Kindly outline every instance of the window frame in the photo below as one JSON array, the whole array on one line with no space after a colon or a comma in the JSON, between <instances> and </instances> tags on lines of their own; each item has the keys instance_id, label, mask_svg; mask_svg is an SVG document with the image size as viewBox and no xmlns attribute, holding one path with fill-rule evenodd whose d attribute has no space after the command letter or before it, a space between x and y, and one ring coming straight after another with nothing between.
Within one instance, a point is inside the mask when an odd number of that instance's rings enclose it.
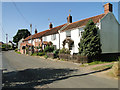
<instances>
[{"instance_id":1,"label":"window frame","mask_svg":"<svg viewBox=\"0 0 120 90\"><path fill-rule=\"evenodd\" d=\"M66 37L71 37L71 30L67 30L66 33ZM69 31L70 33L67 35L67 34Z\"/></svg>"},{"instance_id":2,"label":"window frame","mask_svg":"<svg viewBox=\"0 0 120 90\"><path fill-rule=\"evenodd\" d=\"M51 40L56 40L56 34L52 34L51 36Z\"/></svg>"},{"instance_id":3,"label":"window frame","mask_svg":"<svg viewBox=\"0 0 120 90\"><path fill-rule=\"evenodd\" d=\"M78 36L80 37L82 32L84 32L84 27L80 27L82 28L79 28L79 34L78 32L79 35Z\"/></svg>"},{"instance_id":4,"label":"window frame","mask_svg":"<svg viewBox=\"0 0 120 90\"><path fill-rule=\"evenodd\" d=\"M47 36L45 36L44 39L44 41L47 41Z\"/></svg>"}]
</instances>

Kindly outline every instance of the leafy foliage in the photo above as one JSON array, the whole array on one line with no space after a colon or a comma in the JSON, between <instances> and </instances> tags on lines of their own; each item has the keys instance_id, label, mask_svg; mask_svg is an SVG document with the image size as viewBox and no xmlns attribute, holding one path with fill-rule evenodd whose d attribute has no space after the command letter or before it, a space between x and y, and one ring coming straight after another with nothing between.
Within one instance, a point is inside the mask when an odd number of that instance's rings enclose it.
<instances>
[{"instance_id":1,"label":"leafy foliage","mask_svg":"<svg viewBox=\"0 0 120 90\"><path fill-rule=\"evenodd\" d=\"M12 50L13 49L11 45L3 44L2 43L2 48L3 52L5 50Z\"/></svg>"},{"instance_id":2,"label":"leafy foliage","mask_svg":"<svg viewBox=\"0 0 120 90\"><path fill-rule=\"evenodd\" d=\"M17 52L15 53L21 54L21 52Z\"/></svg>"},{"instance_id":3,"label":"leafy foliage","mask_svg":"<svg viewBox=\"0 0 120 90\"><path fill-rule=\"evenodd\" d=\"M84 27L84 32L82 33L82 37L79 44L78 43L79 47L79 54L84 55L82 56L87 56L91 57L94 56L102 54L101 53L101 48L100 39L98 33L98 29L100 28L96 27L96 23L95 25L94 22L91 20L89 20L85 28Z\"/></svg>"},{"instance_id":4,"label":"leafy foliage","mask_svg":"<svg viewBox=\"0 0 120 90\"><path fill-rule=\"evenodd\" d=\"M45 54L44 58L47 59L49 57Z\"/></svg>"},{"instance_id":5,"label":"leafy foliage","mask_svg":"<svg viewBox=\"0 0 120 90\"><path fill-rule=\"evenodd\" d=\"M58 52L61 54L70 54L70 50L63 48Z\"/></svg>"},{"instance_id":6,"label":"leafy foliage","mask_svg":"<svg viewBox=\"0 0 120 90\"><path fill-rule=\"evenodd\" d=\"M36 55L41 56L45 55L44 52L40 52Z\"/></svg>"},{"instance_id":7,"label":"leafy foliage","mask_svg":"<svg viewBox=\"0 0 120 90\"><path fill-rule=\"evenodd\" d=\"M53 51L54 57L55 58L57 58L59 53L59 49Z\"/></svg>"},{"instance_id":8,"label":"leafy foliage","mask_svg":"<svg viewBox=\"0 0 120 90\"><path fill-rule=\"evenodd\" d=\"M18 48L16 48L15 51L16 53L18 50Z\"/></svg>"},{"instance_id":9,"label":"leafy foliage","mask_svg":"<svg viewBox=\"0 0 120 90\"><path fill-rule=\"evenodd\" d=\"M53 52L54 50L54 46L46 46L44 50L44 52Z\"/></svg>"},{"instance_id":10,"label":"leafy foliage","mask_svg":"<svg viewBox=\"0 0 120 90\"><path fill-rule=\"evenodd\" d=\"M26 29L20 29L22 30L18 30L17 34L13 37L13 41L14 43L18 43L20 39L25 38L31 35L29 31Z\"/></svg>"}]
</instances>

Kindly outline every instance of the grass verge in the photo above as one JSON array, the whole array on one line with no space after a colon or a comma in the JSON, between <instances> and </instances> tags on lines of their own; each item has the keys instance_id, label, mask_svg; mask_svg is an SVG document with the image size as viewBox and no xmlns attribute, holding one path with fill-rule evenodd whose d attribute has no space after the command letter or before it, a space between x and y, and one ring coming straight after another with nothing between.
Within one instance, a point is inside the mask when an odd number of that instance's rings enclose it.
<instances>
[{"instance_id":1,"label":"grass verge","mask_svg":"<svg viewBox=\"0 0 120 90\"><path fill-rule=\"evenodd\" d=\"M21 52L16 51L16 53L21 54Z\"/></svg>"},{"instance_id":2,"label":"grass verge","mask_svg":"<svg viewBox=\"0 0 120 90\"><path fill-rule=\"evenodd\" d=\"M107 63L111 63L112 62L108 62L98 61L93 61L95 62L88 63L88 65L92 65L101 64Z\"/></svg>"},{"instance_id":3,"label":"grass verge","mask_svg":"<svg viewBox=\"0 0 120 90\"><path fill-rule=\"evenodd\" d=\"M113 64L108 64L110 65L106 65L98 66L91 69L95 70L101 70L109 68L112 68Z\"/></svg>"}]
</instances>

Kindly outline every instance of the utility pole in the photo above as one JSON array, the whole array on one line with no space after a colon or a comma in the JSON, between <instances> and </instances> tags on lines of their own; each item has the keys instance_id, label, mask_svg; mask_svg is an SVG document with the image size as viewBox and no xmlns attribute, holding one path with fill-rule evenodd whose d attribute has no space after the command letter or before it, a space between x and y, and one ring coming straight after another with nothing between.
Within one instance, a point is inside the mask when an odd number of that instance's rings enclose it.
<instances>
[{"instance_id":1,"label":"utility pole","mask_svg":"<svg viewBox=\"0 0 120 90\"><path fill-rule=\"evenodd\" d=\"M8 44L8 34L6 34L6 44Z\"/></svg>"},{"instance_id":2,"label":"utility pole","mask_svg":"<svg viewBox=\"0 0 120 90\"><path fill-rule=\"evenodd\" d=\"M31 36L31 55L32 53L32 24L30 24L30 28Z\"/></svg>"},{"instance_id":3,"label":"utility pole","mask_svg":"<svg viewBox=\"0 0 120 90\"><path fill-rule=\"evenodd\" d=\"M8 34L6 34L6 49L8 49Z\"/></svg>"}]
</instances>

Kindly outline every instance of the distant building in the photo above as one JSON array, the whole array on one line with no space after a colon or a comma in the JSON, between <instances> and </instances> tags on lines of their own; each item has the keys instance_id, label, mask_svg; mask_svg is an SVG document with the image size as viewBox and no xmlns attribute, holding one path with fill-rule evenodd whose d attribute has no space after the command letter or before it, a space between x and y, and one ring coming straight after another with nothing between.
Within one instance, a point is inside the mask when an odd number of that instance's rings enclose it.
<instances>
[{"instance_id":1,"label":"distant building","mask_svg":"<svg viewBox=\"0 0 120 90\"><path fill-rule=\"evenodd\" d=\"M9 41L8 44L9 45L12 47L13 47L13 45L12 41Z\"/></svg>"},{"instance_id":2,"label":"distant building","mask_svg":"<svg viewBox=\"0 0 120 90\"><path fill-rule=\"evenodd\" d=\"M2 42L0 42L0 45L5 44Z\"/></svg>"}]
</instances>

